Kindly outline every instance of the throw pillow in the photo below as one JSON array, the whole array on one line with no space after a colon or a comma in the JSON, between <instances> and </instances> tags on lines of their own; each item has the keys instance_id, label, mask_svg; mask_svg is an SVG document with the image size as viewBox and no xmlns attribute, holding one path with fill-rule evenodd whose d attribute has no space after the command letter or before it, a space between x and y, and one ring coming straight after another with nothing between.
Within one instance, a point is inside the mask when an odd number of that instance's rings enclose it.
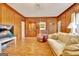
<instances>
[{"instance_id":1,"label":"throw pillow","mask_svg":"<svg viewBox=\"0 0 79 59\"><path fill-rule=\"evenodd\" d=\"M66 44L69 42L70 36L67 34L62 34L62 33L58 35L58 40L59 40Z\"/></svg>"},{"instance_id":2,"label":"throw pillow","mask_svg":"<svg viewBox=\"0 0 79 59\"><path fill-rule=\"evenodd\" d=\"M79 44L79 37L77 36L71 36L71 37L68 43L66 44L68 45L75 44Z\"/></svg>"}]
</instances>

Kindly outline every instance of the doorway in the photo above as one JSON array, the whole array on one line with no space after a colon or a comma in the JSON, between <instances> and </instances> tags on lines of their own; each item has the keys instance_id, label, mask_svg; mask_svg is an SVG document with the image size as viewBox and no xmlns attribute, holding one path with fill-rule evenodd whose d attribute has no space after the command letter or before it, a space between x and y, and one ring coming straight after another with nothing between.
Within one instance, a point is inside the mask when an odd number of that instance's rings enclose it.
<instances>
[{"instance_id":1,"label":"doorway","mask_svg":"<svg viewBox=\"0 0 79 59\"><path fill-rule=\"evenodd\" d=\"M58 21L58 32L61 32L61 21Z\"/></svg>"},{"instance_id":2,"label":"doorway","mask_svg":"<svg viewBox=\"0 0 79 59\"><path fill-rule=\"evenodd\" d=\"M21 34L22 38L25 38L25 21L21 21L21 31L22 33Z\"/></svg>"}]
</instances>

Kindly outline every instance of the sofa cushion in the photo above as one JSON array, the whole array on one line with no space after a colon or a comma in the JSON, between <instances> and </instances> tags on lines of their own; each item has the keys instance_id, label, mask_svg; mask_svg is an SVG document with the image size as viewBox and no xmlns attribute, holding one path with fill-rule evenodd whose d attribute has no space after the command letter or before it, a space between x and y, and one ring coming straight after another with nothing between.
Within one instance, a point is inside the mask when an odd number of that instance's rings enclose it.
<instances>
[{"instance_id":1,"label":"sofa cushion","mask_svg":"<svg viewBox=\"0 0 79 59\"><path fill-rule=\"evenodd\" d=\"M71 50L75 51L79 50L79 44L71 44L73 45L69 45L65 47L65 51L66 50L73 51Z\"/></svg>"},{"instance_id":2,"label":"sofa cushion","mask_svg":"<svg viewBox=\"0 0 79 59\"><path fill-rule=\"evenodd\" d=\"M71 44L73 45L66 46L63 52L63 55L68 56L66 55L70 56L68 55L72 56L70 55L75 56L79 56L79 44Z\"/></svg>"},{"instance_id":3,"label":"sofa cushion","mask_svg":"<svg viewBox=\"0 0 79 59\"><path fill-rule=\"evenodd\" d=\"M58 36L58 40L59 40L66 44L69 42L70 37L68 33L60 33Z\"/></svg>"},{"instance_id":4,"label":"sofa cushion","mask_svg":"<svg viewBox=\"0 0 79 59\"><path fill-rule=\"evenodd\" d=\"M69 51L67 50L63 52L63 56L79 56L79 51Z\"/></svg>"},{"instance_id":5,"label":"sofa cushion","mask_svg":"<svg viewBox=\"0 0 79 59\"><path fill-rule=\"evenodd\" d=\"M56 33L52 34L49 34L48 37L49 39L53 39L57 40L58 38L58 34Z\"/></svg>"},{"instance_id":6,"label":"sofa cushion","mask_svg":"<svg viewBox=\"0 0 79 59\"><path fill-rule=\"evenodd\" d=\"M75 44L79 44L79 36L72 36L71 34L71 37L68 43L66 44L68 45Z\"/></svg>"}]
</instances>

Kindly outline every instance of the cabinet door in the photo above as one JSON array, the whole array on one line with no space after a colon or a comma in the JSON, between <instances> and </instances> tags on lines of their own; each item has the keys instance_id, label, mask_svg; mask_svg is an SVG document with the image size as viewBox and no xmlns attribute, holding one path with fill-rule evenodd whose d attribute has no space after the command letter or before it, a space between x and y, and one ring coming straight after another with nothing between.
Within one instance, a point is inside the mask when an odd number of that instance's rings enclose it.
<instances>
[{"instance_id":1,"label":"cabinet door","mask_svg":"<svg viewBox=\"0 0 79 59\"><path fill-rule=\"evenodd\" d=\"M36 22L29 22L28 25L28 31L27 35L31 37L33 37L37 35L37 30L36 26L37 28Z\"/></svg>"}]
</instances>

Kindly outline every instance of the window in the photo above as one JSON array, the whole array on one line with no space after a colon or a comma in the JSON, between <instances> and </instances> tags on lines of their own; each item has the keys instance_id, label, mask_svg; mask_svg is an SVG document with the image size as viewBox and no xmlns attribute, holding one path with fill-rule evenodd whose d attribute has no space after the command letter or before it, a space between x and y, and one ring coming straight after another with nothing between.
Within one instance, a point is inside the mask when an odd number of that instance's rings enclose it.
<instances>
[{"instance_id":1,"label":"window","mask_svg":"<svg viewBox=\"0 0 79 59\"><path fill-rule=\"evenodd\" d=\"M79 35L79 13L76 13L75 17L76 15L75 20L76 18L76 27L77 25L76 31Z\"/></svg>"},{"instance_id":2,"label":"window","mask_svg":"<svg viewBox=\"0 0 79 59\"><path fill-rule=\"evenodd\" d=\"M69 28L71 28L71 33L75 33L78 34L79 32L79 13L74 13L76 12L72 13L71 18L71 22L68 27Z\"/></svg>"}]
</instances>

